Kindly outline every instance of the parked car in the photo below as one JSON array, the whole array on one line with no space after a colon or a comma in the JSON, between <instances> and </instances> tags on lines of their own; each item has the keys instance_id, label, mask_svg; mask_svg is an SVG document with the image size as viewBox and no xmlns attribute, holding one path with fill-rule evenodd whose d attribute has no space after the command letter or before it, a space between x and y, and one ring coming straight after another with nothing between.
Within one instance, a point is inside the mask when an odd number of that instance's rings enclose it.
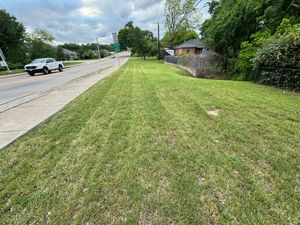
<instances>
[{"instance_id":1,"label":"parked car","mask_svg":"<svg viewBox=\"0 0 300 225\"><path fill-rule=\"evenodd\" d=\"M54 70L57 70L61 72L63 71L64 67L63 63L60 60L59 62L55 60L52 58L39 58L41 59L36 59L31 62L32 63L24 66L26 67L24 67L26 71L30 76L34 76L36 72L37 73L42 73L46 74L50 73Z\"/></svg>"}]
</instances>

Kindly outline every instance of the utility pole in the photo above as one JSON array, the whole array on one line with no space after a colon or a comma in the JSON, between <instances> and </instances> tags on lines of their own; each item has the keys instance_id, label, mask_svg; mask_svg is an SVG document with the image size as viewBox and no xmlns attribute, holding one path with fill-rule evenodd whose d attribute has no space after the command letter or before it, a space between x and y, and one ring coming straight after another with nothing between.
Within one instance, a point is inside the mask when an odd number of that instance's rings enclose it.
<instances>
[{"instance_id":1,"label":"utility pole","mask_svg":"<svg viewBox=\"0 0 300 225\"><path fill-rule=\"evenodd\" d=\"M158 61L160 58L160 48L161 50L160 41L160 24L163 23L158 20L157 23L158 34L157 45L157 55Z\"/></svg>"},{"instance_id":2,"label":"utility pole","mask_svg":"<svg viewBox=\"0 0 300 225\"><path fill-rule=\"evenodd\" d=\"M160 58L160 24L158 20L158 61Z\"/></svg>"},{"instance_id":3,"label":"utility pole","mask_svg":"<svg viewBox=\"0 0 300 225\"><path fill-rule=\"evenodd\" d=\"M98 52L98 58L101 59L100 48L99 50L99 45L98 36L96 39Z\"/></svg>"}]
</instances>

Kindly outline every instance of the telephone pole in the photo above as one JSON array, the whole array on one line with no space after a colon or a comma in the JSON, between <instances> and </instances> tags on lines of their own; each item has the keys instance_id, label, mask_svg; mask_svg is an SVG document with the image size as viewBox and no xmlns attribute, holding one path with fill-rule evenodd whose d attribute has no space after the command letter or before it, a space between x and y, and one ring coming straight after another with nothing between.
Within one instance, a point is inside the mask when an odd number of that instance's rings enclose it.
<instances>
[{"instance_id":1,"label":"telephone pole","mask_svg":"<svg viewBox=\"0 0 300 225\"><path fill-rule=\"evenodd\" d=\"M160 24L163 23L158 20L157 23L158 32L157 47L157 55L158 61L160 58L160 47L161 49L160 44Z\"/></svg>"},{"instance_id":2,"label":"telephone pole","mask_svg":"<svg viewBox=\"0 0 300 225\"><path fill-rule=\"evenodd\" d=\"M99 45L98 36L96 39L98 52L98 58L101 59L100 48L99 50Z\"/></svg>"}]
</instances>

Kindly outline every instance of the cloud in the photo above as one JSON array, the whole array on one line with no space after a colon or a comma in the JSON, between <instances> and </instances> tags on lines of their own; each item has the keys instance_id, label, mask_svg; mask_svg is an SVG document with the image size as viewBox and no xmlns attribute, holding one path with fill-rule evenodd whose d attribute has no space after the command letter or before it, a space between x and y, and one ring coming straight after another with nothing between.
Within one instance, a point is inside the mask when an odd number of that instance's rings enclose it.
<instances>
[{"instance_id":1,"label":"cloud","mask_svg":"<svg viewBox=\"0 0 300 225\"><path fill-rule=\"evenodd\" d=\"M83 7L78 9L79 13L83 16L92 17L99 16L100 14L100 10L96 8L90 7Z\"/></svg>"},{"instance_id":2,"label":"cloud","mask_svg":"<svg viewBox=\"0 0 300 225\"><path fill-rule=\"evenodd\" d=\"M101 43L108 43L112 42L112 32L116 32L124 26L129 21L133 21L135 25L139 26L143 29L148 29L155 33L157 28L154 22L163 18L164 0L53 0L49 1L39 0L0 0L0 7L6 10L17 18L26 28L28 32L32 32L35 28L41 28L46 30L56 37L56 43L71 42L82 43L95 42L96 37L100 37ZM162 33L164 28L162 27Z\"/></svg>"}]
</instances>

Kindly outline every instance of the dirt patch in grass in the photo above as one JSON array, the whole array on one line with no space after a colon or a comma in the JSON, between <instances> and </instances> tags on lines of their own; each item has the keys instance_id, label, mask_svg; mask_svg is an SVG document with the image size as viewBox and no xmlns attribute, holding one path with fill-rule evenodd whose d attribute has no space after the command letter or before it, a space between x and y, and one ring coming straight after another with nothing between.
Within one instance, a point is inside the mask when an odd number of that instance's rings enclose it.
<instances>
[{"instance_id":1,"label":"dirt patch in grass","mask_svg":"<svg viewBox=\"0 0 300 225\"><path fill-rule=\"evenodd\" d=\"M212 109L211 109L207 111L207 114L211 116L219 116L220 112L220 109L216 108Z\"/></svg>"}]
</instances>

